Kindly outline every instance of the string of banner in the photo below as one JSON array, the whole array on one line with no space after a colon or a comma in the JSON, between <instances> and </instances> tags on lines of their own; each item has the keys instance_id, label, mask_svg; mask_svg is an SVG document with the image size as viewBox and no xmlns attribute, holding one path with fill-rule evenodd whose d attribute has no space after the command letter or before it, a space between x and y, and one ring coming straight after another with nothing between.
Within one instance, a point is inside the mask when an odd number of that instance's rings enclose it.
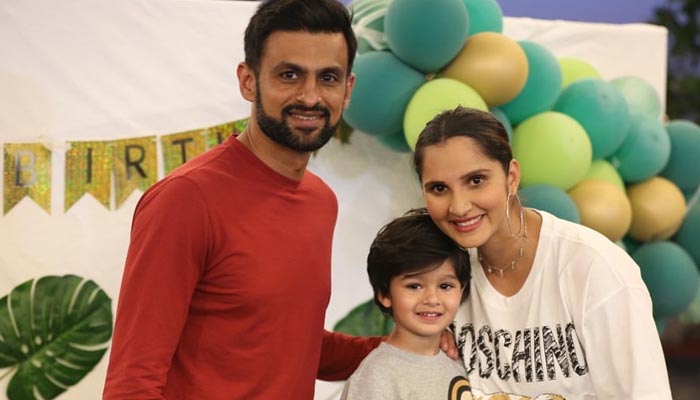
<instances>
[{"instance_id":1,"label":"string of banner","mask_svg":"<svg viewBox=\"0 0 700 400\"><path fill-rule=\"evenodd\" d=\"M119 209L136 188L144 191L158 180L156 136L103 141L69 141L65 156L65 190L64 211L68 211L84 194L89 194L108 209ZM22 200L27 196L49 213L51 212L51 150L41 143L5 143L3 148L4 154L4 216ZM206 128L160 136L164 171L166 175L186 161L226 140L229 136L238 134L244 130L249 119L243 119ZM109 207L114 194L114 208Z\"/></svg>"}]
</instances>

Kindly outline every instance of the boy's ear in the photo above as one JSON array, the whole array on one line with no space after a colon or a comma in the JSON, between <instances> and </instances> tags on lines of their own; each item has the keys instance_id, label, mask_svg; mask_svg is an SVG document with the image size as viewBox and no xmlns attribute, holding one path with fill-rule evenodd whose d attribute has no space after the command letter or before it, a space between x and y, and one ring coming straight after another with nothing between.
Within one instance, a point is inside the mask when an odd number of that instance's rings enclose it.
<instances>
[{"instance_id":1,"label":"boy's ear","mask_svg":"<svg viewBox=\"0 0 700 400\"><path fill-rule=\"evenodd\" d=\"M377 294L377 298L379 301L381 305L388 309L392 308L391 307L391 300L389 296L386 296L380 293Z\"/></svg>"}]
</instances>

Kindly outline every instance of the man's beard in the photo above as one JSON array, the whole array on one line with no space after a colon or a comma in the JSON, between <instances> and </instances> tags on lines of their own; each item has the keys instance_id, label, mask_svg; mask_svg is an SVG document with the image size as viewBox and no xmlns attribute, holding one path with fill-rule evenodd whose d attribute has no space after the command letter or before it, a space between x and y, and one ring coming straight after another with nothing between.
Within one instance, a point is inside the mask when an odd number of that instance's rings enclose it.
<instances>
[{"instance_id":1,"label":"man's beard","mask_svg":"<svg viewBox=\"0 0 700 400\"><path fill-rule=\"evenodd\" d=\"M256 107L256 116L257 122L264 134L277 143L290 149L300 152L312 152L317 150L324 146L333 136L336 131L340 121L333 125L330 124L330 111L325 107L318 105L311 107L306 107L297 104L285 106L281 111L281 120L278 120L271 116L265 113L262 105L260 88L258 87L255 101ZM301 111L321 112L325 122L317 136L311 140L303 140L305 136L310 136L315 129L297 129L303 132L295 134L286 122L286 118L288 118L293 110Z\"/></svg>"}]
</instances>

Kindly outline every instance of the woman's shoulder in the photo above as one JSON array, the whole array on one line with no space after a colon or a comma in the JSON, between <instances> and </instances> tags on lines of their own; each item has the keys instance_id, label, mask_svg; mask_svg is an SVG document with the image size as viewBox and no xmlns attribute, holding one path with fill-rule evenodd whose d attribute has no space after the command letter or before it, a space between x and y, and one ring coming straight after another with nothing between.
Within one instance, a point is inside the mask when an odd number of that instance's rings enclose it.
<instances>
[{"instance_id":1,"label":"woman's shoulder","mask_svg":"<svg viewBox=\"0 0 700 400\"><path fill-rule=\"evenodd\" d=\"M612 280L621 284L627 282L638 283L640 276L639 267L623 248L597 231L577 223L564 220L546 212L538 211L542 216L541 240L545 241L548 245L543 250L546 254L545 260L550 263L555 263L559 270L559 274L572 275L582 279L601 278Z\"/></svg>"}]
</instances>

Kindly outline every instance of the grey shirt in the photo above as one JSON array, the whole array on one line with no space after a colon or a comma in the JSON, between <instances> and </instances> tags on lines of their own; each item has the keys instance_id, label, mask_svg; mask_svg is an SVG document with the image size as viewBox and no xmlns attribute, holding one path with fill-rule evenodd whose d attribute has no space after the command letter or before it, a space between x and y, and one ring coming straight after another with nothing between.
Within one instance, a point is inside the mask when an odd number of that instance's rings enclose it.
<instances>
[{"instance_id":1,"label":"grey shirt","mask_svg":"<svg viewBox=\"0 0 700 400\"><path fill-rule=\"evenodd\" d=\"M366 357L346 383L341 400L449 400L470 399L472 395L461 396L467 394L469 390L465 369L461 363L450 359L441 350L434 356L421 355L405 351L386 343L382 343Z\"/></svg>"}]
</instances>

